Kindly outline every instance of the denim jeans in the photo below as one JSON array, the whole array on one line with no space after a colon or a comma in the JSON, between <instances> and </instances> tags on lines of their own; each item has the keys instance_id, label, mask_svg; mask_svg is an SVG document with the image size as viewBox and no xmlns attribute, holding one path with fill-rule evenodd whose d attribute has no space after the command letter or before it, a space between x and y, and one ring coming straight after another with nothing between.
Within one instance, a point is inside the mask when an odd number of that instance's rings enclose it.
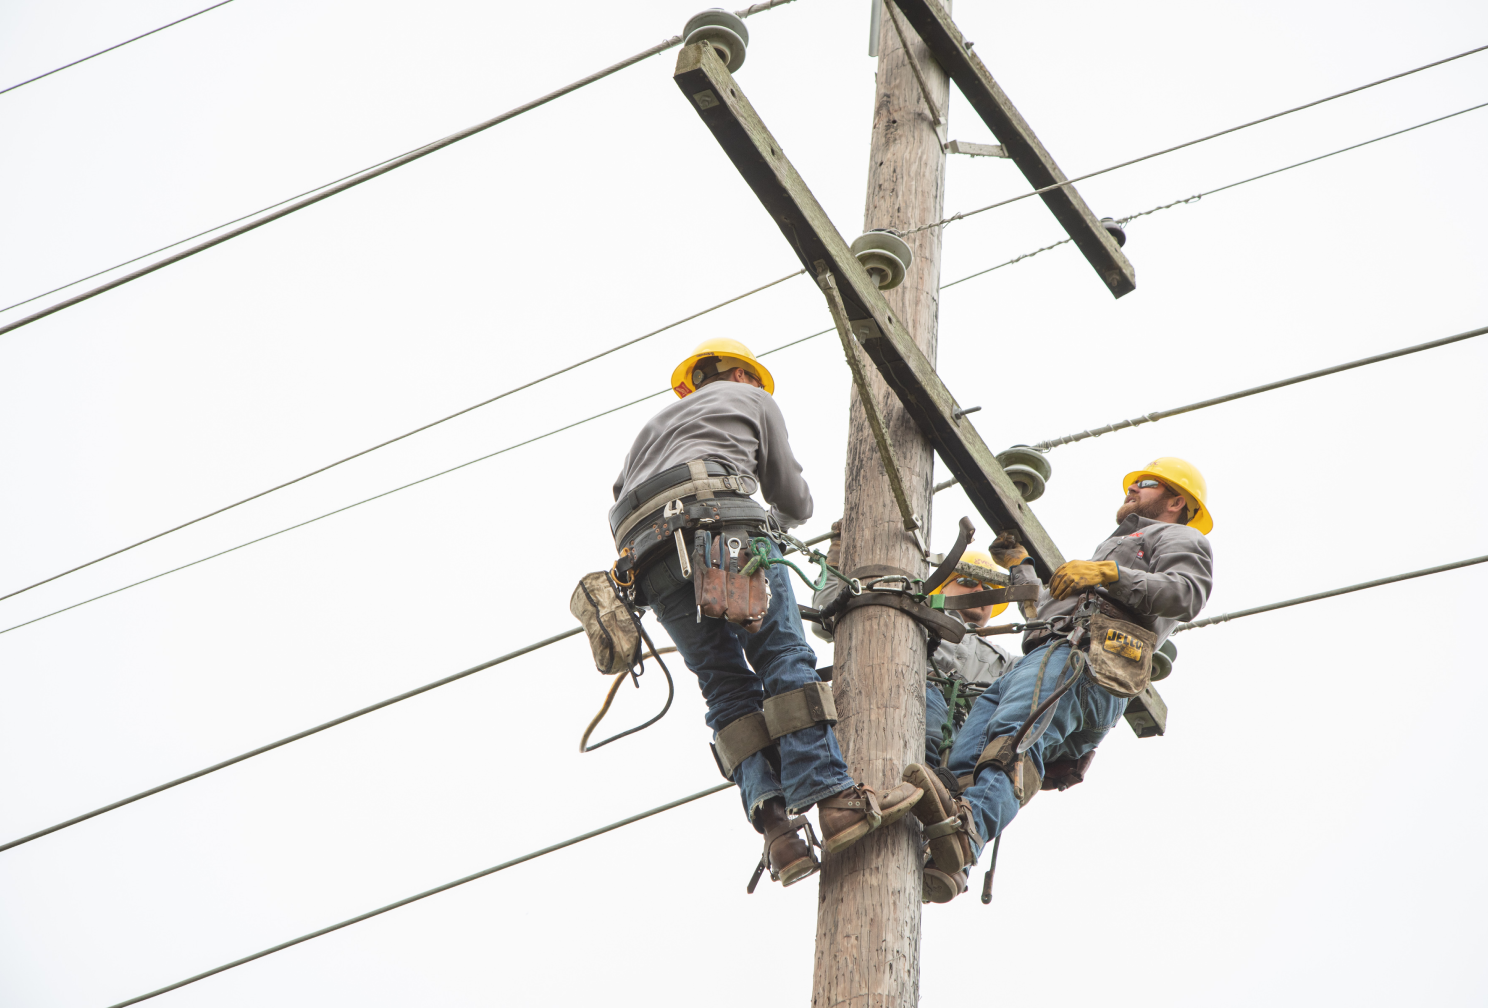
<instances>
[{"instance_id":1,"label":"denim jeans","mask_svg":"<svg viewBox=\"0 0 1488 1008\"><path fill-rule=\"evenodd\" d=\"M938 766L940 762L940 748L943 740L942 729L947 715L948 705L944 695L938 686L931 684L926 689L925 733L926 739L925 755L927 768ZM953 739L956 731L953 727Z\"/></svg>"},{"instance_id":2,"label":"denim jeans","mask_svg":"<svg viewBox=\"0 0 1488 1008\"><path fill-rule=\"evenodd\" d=\"M697 617L692 584L681 584L657 598L645 600L673 640L684 663L696 675L707 706L705 722L714 733L743 716L762 710L763 700L818 681L815 652L807 642L786 566L772 565L765 571L771 588L771 603L758 632L751 634L722 618ZM800 813L817 802L853 786L830 725L820 723L777 739L778 769L771 765L769 748L749 756L733 771L750 821L759 805L770 797L782 796L791 815ZM781 555L772 541L769 555Z\"/></svg>"},{"instance_id":3,"label":"denim jeans","mask_svg":"<svg viewBox=\"0 0 1488 1008\"><path fill-rule=\"evenodd\" d=\"M985 747L993 738L1015 734L1030 713L1039 667L1050 647L1046 643L1022 658L976 700L952 747L948 767L957 776L970 774ZM1077 758L1092 750L1124 714L1128 701L1104 691L1085 677L1055 704L1054 716L1043 734L1028 750L1042 776L1048 760ZM1020 810L1007 774L987 765L963 795L970 802L980 835L990 843ZM1039 695L1045 699L1062 680L1070 650L1067 642L1058 642L1049 658Z\"/></svg>"}]
</instances>

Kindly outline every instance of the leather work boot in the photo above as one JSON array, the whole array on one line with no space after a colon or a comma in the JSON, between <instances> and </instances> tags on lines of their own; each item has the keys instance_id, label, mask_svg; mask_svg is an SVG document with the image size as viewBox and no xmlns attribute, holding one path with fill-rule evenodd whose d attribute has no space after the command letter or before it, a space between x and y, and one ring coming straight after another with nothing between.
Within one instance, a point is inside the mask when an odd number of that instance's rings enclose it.
<instances>
[{"instance_id":1,"label":"leather work boot","mask_svg":"<svg viewBox=\"0 0 1488 1008\"><path fill-rule=\"evenodd\" d=\"M775 797L765 800L756 811L753 824L765 836L766 856L771 878L788 886L814 873L819 867L819 863L812 853L809 843L798 833L801 828L809 825L803 817L792 818L787 815L783 799Z\"/></svg>"},{"instance_id":2,"label":"leather work boot","mask_svg":"<svg viewBox=\"0 0 1488 1008\"><path fill-rule=\"evenodd\" d=\"M935 772L919 764L909 764L903 772L904 780L923 792L913 810L921 824L932 861L941 866L938 871L948 878L974 863L970 833L971 829L970 809L963 800L955 800Z\"/></svg>"},{"instance_id":3,"label":"leather work boot","mask_svg":"<svg viewBox=\"0 0 1488 1008\"><path fill-rule=\"evenodd\" d=\"M908 783L900 782L880 799L874 789L865 785L857 785L818 803L824 848L830 855L844 850L878 827L896 822L908 814L923 794L920 788Z\"/></svg>"}]
</instances>

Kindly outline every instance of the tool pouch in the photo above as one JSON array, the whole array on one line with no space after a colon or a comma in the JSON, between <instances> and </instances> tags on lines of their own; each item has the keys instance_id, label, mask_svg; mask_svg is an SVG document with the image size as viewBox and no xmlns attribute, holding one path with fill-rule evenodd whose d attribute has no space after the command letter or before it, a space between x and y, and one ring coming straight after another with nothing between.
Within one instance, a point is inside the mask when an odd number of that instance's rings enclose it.
<instances>
[{"instance_id":1,"label":"tool pouch","mask_svg":"<svg viewBox=\"0 0 1488 1008\"><path fill-rule=\"evenodd\" d=\"M1142 692L1151 682L1152 662L1156 633L1134 624L1099 612L1090 617L1089 669L1087 673L1094 683L1115 696L1131 698Z\"/></svg>"},{"instance_id":2,"label":"tool pouch","mask_svg":"<svg viewBox=\"0 0 1488 1008\"><path fill-rule=\"evenodd\" d=\"M741 626L749 633L757 632L770 605L771 591L763 567L749 576L705 565L702 551L693 553L692 563L696 601L703 616L726 619Z\"/></svg>"},{"instance_id":3,"label":"tool pouch","mask_svg":"<svg viewBox=\"0 0 1488 1008\"><path fill-rule=\"evenodd\" d=\"M581 578L570 599L570 611L584 627L598 671L607 675L627 673L641 660L641 638L635 621L625 601L618 596L607 571L588 573Z\"/></svg>"}]
</instances>

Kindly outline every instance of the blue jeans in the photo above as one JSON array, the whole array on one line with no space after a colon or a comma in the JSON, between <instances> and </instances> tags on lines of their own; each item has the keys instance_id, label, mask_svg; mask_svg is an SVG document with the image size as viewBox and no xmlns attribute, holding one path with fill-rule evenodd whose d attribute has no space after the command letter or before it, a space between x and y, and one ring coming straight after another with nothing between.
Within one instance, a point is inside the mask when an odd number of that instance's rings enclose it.
<instances>
[{"instance_id":1,"label":"blue jeans","mask_svg":"<svg viewBox=\"0 0 1488 1008\"><path fill-rule=\"evenodd\" d=\"M743 716L762 710L763 700L820 681L816 671L816 655L805 636L786 566L772 565L766 571L772 594L770 606L757 633L751 634L724 619L704 617L698 623L693 587L687 582L647 602L676 645L685 665L696 675L707 706L705 722L714 733ZM733 779L739 786L744 807L752 822L759 804L772 797L783 796L789 813L796 814L853 786L830 725L820 723L778 738L779 770L772 766L766 749L749 756L734 770ZM769 555L781 555L772 541Z\"/></svg>"},{"instance_id":2,"label":"blue jeans","mask_svg":"<svg viewBox=\"0 0 1488 1008\"><path fill-rule=\"evenodd\" d=\"M976 700L952 748L948 766L957 777L971 773L984 748L993 738L1014 735L1030 713L1039 667L1050 647L1046 643L1022 658ZM1123 715L1129 700L1112 695L1084 678L1056 703L1052 720L1043 734L1028 750L1042 776L1047 760L1078 758L1093 749ZM995 838L1020 809L1007 774L991 766L984 767L964 795L971 805L980 834L988 842ZM1058 684L1071 648L1065 641L1052 648L1039 696L1045 699Z\"/></svg>"},{"instance_id":3,"label":"blue jeans","mask_svg":"<svg viewBox=\"0 0 1488 1008\"><path fill-rule=\"evenodd\" d=\"M926 689L925 733L926 739L925 755L927 767L939 766L940 761L940 748L943 740L942 729L947 715L948 705L944 695L938 686L931 684ZM953 727L953 739L957 732Z\"/></svg>"}]
</instances>

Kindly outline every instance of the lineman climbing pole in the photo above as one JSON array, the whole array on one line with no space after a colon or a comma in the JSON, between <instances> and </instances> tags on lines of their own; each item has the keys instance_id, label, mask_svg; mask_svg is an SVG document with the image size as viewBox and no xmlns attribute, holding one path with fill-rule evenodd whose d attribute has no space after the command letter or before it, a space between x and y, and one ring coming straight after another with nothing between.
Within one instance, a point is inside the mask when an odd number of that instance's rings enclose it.
<instances>
[{"instance_id":1,"label":"lineman climbing pole","mask_svg":"<svg viewBox=\"0 0 1488 1008\"><path fill-rule=\"evenodd\" d=\"M914 245L915 265L889 302L879 287L904 266L890 267L860 243L893 246L883 235L866 235L850 250L714 49L706 40L683 46L673 79L773 219L809 274L820 283L855 377L847 464L844 557L849 574L880 564L924 577L923 537L931 492L932 452L939 455L985 521L984 533L1015 528L1045 580L1064 559L934 369L944 154L948 77L956 84L1116 298L1136 287L1131 265L982 64L938 0L894 0L884 6L867 206L868 226L897 228ZM877 1008L912 1008L917 1004L921 890L918 834L908 821L874 833L826 862L821 881L813 1003L818 1008L859 1003ZM879 789L896 784L905 764L916 760L923 731L925 656L922 634L904 614L868 605L837 626L834 664L839 741L854 779Z\"/></svg>"}]
</instances>

